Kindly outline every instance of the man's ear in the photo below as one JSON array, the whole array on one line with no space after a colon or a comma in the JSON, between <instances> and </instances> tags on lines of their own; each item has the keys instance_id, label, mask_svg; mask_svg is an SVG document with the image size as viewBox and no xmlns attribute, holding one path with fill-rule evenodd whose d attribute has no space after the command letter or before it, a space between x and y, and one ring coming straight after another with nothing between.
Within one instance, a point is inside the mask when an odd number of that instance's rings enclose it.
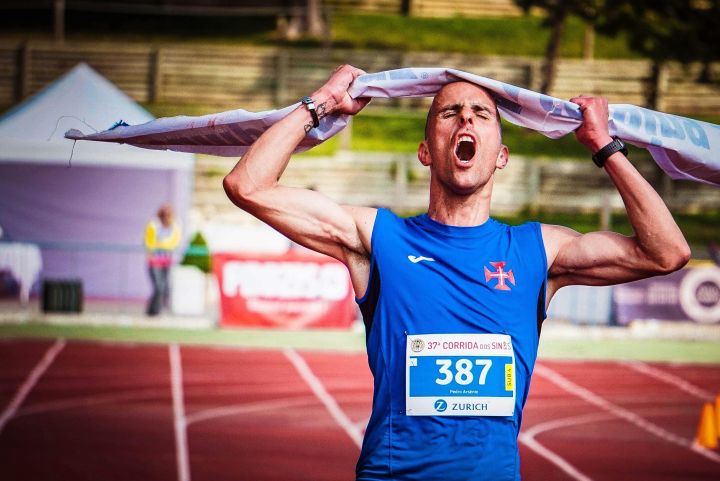
<instances>
[{"instance_id":1,"label":"man's ear","mask_svg":"<svg viewBox=\"0 0 720 481\"><path fill-rule=\"evenodd\" d=\"M425 166L429 166L431 163L431 158L428 144L426 139L419 143L417 155L420 162Z\"/></svg>"},{"instance_id":2,"label":"man's ear","mask_svg":"<svg viewBox=\"0 0 720 481\"><path fill-rule=\"evenodd\" d=\"M497 156L496 163L496 168L501 170L505 168L509 160L509 151L506 145L502 144Z\"/></svg>"}]
</instances>

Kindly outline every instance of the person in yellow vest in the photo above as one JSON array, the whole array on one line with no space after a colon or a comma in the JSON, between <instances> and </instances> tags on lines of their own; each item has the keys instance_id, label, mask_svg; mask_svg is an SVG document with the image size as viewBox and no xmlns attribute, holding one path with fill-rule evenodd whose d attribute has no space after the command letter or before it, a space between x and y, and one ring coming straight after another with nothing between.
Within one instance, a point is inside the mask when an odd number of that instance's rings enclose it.
<instances>
[{"instance_id":1,"label":"person in yellow vest","mask_svg":"<svg viewBox=\"0 0 720 481\"><path fill-rule=\"evenodd\" d=\"M180 242L181 232L180 226L173 218L173 211L170 204L162 204L157 213L157 217L150 220L146 226L145 235L145 246L150 277L153 288L152 296L149 300L146 311L147 315L152 316L158 315L164 307L168 307L169 295L169 272L172 261L172 254Z\"/></svg>"}]
</instances>

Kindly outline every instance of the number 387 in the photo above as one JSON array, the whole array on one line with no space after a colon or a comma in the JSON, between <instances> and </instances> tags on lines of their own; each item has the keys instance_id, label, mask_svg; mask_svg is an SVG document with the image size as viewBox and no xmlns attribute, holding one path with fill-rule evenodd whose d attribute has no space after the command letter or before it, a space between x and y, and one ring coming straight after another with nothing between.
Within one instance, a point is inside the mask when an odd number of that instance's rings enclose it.
<instances>
[{"instance_id":1,"label":"number 387","mask_svg":"<svg viewBox=\"0 0 720 481\"><path fill-rule=\"evenodd\" d=\"M478 379L478 384L484 385L489 370L492 364L492 360L486 359L476 359L473 364L472 360L468 359L459 359L453 364L452 360L448 359L437 359L435 364L439 366L439 373L442 377L435 378L435 382L440 385L445 385L450 384L453 380L460 385L470 385L474 380L473 365L481 366L481 370Z\"/></svg>"}]
</instances>

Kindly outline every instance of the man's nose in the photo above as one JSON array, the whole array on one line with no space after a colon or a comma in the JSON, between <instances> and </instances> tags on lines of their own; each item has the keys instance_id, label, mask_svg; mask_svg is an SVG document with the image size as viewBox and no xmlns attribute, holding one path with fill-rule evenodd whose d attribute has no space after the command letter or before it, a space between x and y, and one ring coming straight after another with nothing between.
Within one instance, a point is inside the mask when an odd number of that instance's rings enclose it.
<instances>
[{"instance_id":1,"label":"man's nose","mask_svg":"<svg viewBox=\"0 0 720 481\"><path fill-rule=\"evenodd\" d=\"M459 116L460 120L463 125L468 123L471 124L473 123L473 113L472 109L468 108L462 108L462 109Z\"/></svg>"}]
</instances>

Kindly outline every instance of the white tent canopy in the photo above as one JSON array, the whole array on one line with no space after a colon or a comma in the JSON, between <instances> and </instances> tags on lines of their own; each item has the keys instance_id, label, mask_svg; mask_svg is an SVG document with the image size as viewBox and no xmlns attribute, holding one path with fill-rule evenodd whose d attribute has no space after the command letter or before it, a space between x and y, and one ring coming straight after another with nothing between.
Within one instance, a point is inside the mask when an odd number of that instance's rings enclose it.
<instances>
[{"instance_id":1,"label":"white tent canopy","mask_svg":"<svg viewBox=\"0 0 720 481\"><path fill-rule=\"evenodd\" d=\"M123 299L146 297L150 290L142 245L145 224L162 203L169 202L175 207L176 216L185 226L191 200L194 154L146 150L126 145L91 142L74 142L63 137L63 132L70 127L91 130L89 126L99 130L107 129L120 120L131 123L152 121L153 116L110 82L86 64L80 64L37 94L20 104L0 118L0 221L7 240L37 244L42 248L42 278L81 279L86 296Z\"/></svg>"},{"instance_id":2,"label":"white tent canopy","mask_svg":"<svg viewBox=\"0 0 720 481\"><path fill-rule=\"evenodd\" d=\"M86 64L81 63L33 97L20 104L0 118L0 159L5 162L23 162L54 163L78 165L115 165L127 167L187 169L192 168L194 155L165 151L149 151L129 146L94 142L75 142L64 138L64 132L69 128L77 128L84 131L95 129L100 131L108 129L120 120L130 124L149 122L155 118L121 90Z\"/></svg>"}]
</instances>

